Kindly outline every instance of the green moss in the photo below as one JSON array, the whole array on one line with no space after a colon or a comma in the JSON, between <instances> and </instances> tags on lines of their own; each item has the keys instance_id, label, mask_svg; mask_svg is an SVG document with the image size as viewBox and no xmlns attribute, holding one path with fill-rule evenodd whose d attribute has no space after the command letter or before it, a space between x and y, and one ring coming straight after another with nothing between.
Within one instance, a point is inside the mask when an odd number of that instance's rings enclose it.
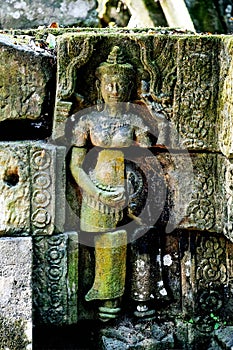
<instances>
[{"instance_id":1,"label":"green moss","mask_svg":"<svg viewBox=\"0 0 233 350\"><path fill-rule=\"evenodd\" d=\"M22 350L26 349L26 348L29 343L29 342L25 334L25 322L21 320L14 321L9 319L2 316L0 316L0 349L4 349L8 348L11 350Z\"/></svg>"}]
</instances>

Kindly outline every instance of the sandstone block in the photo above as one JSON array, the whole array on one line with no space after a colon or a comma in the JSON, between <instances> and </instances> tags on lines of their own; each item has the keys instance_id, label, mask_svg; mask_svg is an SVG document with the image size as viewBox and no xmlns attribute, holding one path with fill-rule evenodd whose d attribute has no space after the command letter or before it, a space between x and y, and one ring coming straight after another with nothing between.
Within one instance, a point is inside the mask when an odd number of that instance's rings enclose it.
<instances>
[{"instance_id":1,"label":"sandstone block","mask_svg":"<svg viewBox=\"0 0 233 350\"><path fill-rule=\"evenodd\" d=\"M30 150L30 163L32 183L31 196L31 218L32 234L40 234L44 235L51 234L55 232L62 232L65 219L65 169L64 171L65 148L60 146L60 147L44 143L34 143Z\"/></svg>"},{"instance_id":2,"label":"sandstone block","mask_svg":"<svg viewBox=\"0 0 233 350\"><path fill-rule=\"evenodd\" d=\"M6 35L0 35L0 122L4 122L1 127L0 139L6 140L17 140L34 138L38 137L41 138L49 135L53 108L53 103L55 94L53 90L55 73L54 67L53 56L44 50L38 51L33 50L31 46L15 43L13 39L8 39ZM14 120L15 125L19 126L19 129L13 127L9 122Z\"/></svg>"},{"instance_id":3,"label":"sandstone block","mask_svg":"<svg viewBox=\"0 0 233 350\"><path fill-rule=\"evenodd\" d=\"M0 142L0 186L1 192L0 196L1 200L0 206L1 210L0 217L0 229L1 235L12 235L49 234L56 232L62 232L65 219L65 186L64 171L65 148L60 146L56 146L38 142L34 143L28 142Z\"/></svg>"},{"instance_id":4,"label":"sandstone block","mask_svg":"<svg viewBox=\"0 0 233 350\"><path fill-rule=\"evenodd\" d=\"M140 104L144 109L144 115L153 134L157 126L158 145L167 148L195 150L207 150L214 151L219 150L217 130L213 125L218 125L218 117L217 113L219 73L222 62L219 58L222 41L221 37L199 36L172 31L165 31L153 30L147 32L142 30L131 30L130 34L123 30L107 31L103 29L95 31L95 35L87 30L79 33L68 33L58 37L58 69L57 92L53 130L53 139L59 139L65 136L65 123L72 113L78 112L88 107L94 107L98 101L95 72L100 63L106 61L114 43L121 48L126 62L131 63L135 72L135 78L133 82L133 88L129 102Z\"/></svg>"},{"instance_id":5,"label":"sandstone block","mask_svg":"<svg viewBox=\"0 0 233 350\"><path fill-rule=\"evenodd\" d=\"M29 143L8 142L10 143L0 143L0 198L1 196L0 205L1 208L0 213L0 225L1 235L10 234L30 235L30 169L28 153L29 151Z\"/></svg>"},{"instance_id":6,"label":"sandstone block","mask_svg":"<svg viewBox=\"0 0 233 350\"><path fill-rule=\"evenodd\" d=\"M77 322L77 309L78 269L78 237L77 233L71 232L61 234L48 237L38 236L33 238L34 246L34 281L33 288L34 292L35 322L38 324L71 324Z\"/></svg>"},{"instance_id":7,"label":"sandstone block","mask_svg":"<svg viewBox=\"0 0 233 350\"><path fill-rule=\"evenodd\" d=\"M0 346L1 349L31 349L32 335L32 243L31 238L25 237L18 238L1 238L0 241L0 329L1 327Z\"/></svg>"}]
</instances>

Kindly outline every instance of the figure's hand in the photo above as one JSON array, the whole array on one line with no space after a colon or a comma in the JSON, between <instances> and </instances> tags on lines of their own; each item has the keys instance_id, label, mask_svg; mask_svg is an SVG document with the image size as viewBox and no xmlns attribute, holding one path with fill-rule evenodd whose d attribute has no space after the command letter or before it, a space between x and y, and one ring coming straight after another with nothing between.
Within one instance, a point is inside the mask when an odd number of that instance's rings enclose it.
<instances>
[{"instance_id":1,"label":"figure's hand","mask_svg":"<svg viewBox=\"0 0 233 350\"><path fill-rule=\"evenodd\" d=\"M98 197L101 202L112 207L120 206L123 207L125 203L126 198L125 197L125 191L124 187L119 187L113 191L100 190L99 192L99 196Z\"/></svg>"}]
</instances>

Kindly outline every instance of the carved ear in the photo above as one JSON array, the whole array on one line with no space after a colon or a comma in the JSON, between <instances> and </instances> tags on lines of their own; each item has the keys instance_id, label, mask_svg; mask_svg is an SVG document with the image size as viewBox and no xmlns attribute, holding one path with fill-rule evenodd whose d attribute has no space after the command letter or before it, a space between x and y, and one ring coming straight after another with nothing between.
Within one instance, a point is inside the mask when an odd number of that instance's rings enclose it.
<instances>
[{"instance_id":1,"label":"carved ear","mask_svg":"<svg viewBox=\"0 0 233 350\"><path fill-rule=\"evenodd\" d=\"M101 110L102 107L101 107L103 103L101 91L100 86L100 81L98 80L96 80L97 97L97 108L100 112Z\"/></svg>"},{"instance_id":2,"label":"carved ear","mask_svg":"<svg viewBox=\"0 0 233 350\"><path fill-rule=\"evenodd\" d=\"M128 85L128 91L129 89L128 96L130 97L134 84L131 80Z\"/></svg>"},{"instance_id":3,"label":"carved ear","mask_svg":"<svg viewBox=\"0 0 233 350\"><path fill-rule=\"evenodd\" d=\"M100 90L100 82L97 78L96 82L96 86L98 93Z\"/></svg>"}]
</instances>

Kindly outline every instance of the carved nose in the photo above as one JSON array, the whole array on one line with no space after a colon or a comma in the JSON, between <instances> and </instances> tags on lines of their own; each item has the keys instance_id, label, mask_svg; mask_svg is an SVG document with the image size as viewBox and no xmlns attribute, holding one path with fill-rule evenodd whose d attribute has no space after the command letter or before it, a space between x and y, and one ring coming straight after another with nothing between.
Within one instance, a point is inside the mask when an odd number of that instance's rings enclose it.
<instances>
[{"instance_id":1,"label":"carved nose","mask_svg":"<svg viewBox=\"0 0 233 350\"><path fill-rule=\"evenodd\" d=\"M114 95L118 95L118 89L116 84L113 84L112 92Z\"/></svg>"}]
</instances>

